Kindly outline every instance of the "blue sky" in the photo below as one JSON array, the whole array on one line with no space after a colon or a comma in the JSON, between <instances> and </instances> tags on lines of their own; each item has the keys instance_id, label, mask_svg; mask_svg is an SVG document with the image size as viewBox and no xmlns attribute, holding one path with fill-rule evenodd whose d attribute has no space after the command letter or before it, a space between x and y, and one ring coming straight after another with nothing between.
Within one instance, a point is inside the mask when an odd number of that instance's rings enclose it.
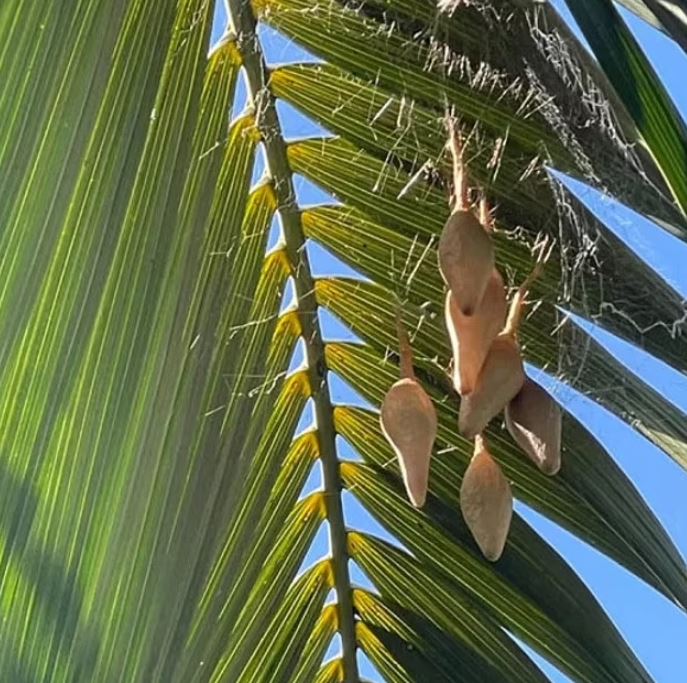
<instances>
[{"instance_id":1,"label":"blue sky","mask_svg":"<svg viewBox=\"0 0 687 683\"><path fill-rule=\"evenodd\" d=\"M616 625L657 683L680 683L687 680L687 617L660 595L598 552L522 504L516 503L516 507L526 520L564 556L601 602ZM687 497L687 473L628 426L581 396L566 392L566 405L572 412L582 418L630 477L662 522L683 555L687 556L687 515L684 510ZM578 183L569 187L642 257L687 298L687 246L671 237L640 216ZM684 74L687 64L684 54L663 35L624 12L631 28L646 51L683 114L687 111L687 90L684 86ZM646 381L669 396L680 407L687 410L687 379L644 353L599 330L594 335L623 362L637 369ZM268 29L262 29L261 37L269 63L313 60L294 44ZM280 104L279 113L287 139L322 134L322 129L305 119L290 107ZM322 249L310 246L310 255L316 274L351 274L350 270ZM348 494L344 502L348 525L384 535L378 526ZM302 178L296 178L297 190L302 205L332 200ZM352 338L347 330L329 315L323 314L321 319L326 338ZM342 382L333 377L332 390L334 402L360 402ZM323 527L307 559L309 563L328 553L327 533ZM536 655L529 652L554 683L569 680ZM361 656L361 674L373 681L382 681L372 666ZM307 490L320 487L319 472L313 471ZM220 9L212 40L220 35L223 26ZM357 457L343 443L343 457ZM365 584L364 575L354 570L354 580ZM260 178L264 165L259 161L254 176ZM336 654L339 645L336 641L330 649L329 657ZM240 107L245 97L244 90L238 97ZM302 420L303 427L310 422L310 414ZM567 18L564 6L556 2Z\"/></svg>"}]
</instances>

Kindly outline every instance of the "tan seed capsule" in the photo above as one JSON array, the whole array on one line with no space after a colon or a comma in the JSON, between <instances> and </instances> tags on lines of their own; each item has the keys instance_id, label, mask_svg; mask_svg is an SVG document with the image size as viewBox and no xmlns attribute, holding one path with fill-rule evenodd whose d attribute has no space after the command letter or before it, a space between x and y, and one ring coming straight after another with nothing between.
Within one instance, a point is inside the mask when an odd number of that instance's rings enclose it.
<instances>
[{"instance_id":1,"label":"tan seed capsule","mask_svg":"<svg viewBox=\"0 0 687 683\"><path fill-rule=\"evenodd\" d=\"M485 558L491 561L497 561L502 554L508 534L512 516L512 494L510 486L500 467L490 454L482 437L478 436L475 440L474 454L463 478L460 493L460 505L463 517L472 535Z\"/></svg>"},{"instance_id":2,"label":"tan seed capsule","mask_svg":"<svg viewBox=\"0 0 687 683\"><path fill-rule=\"evenodd\" d=\"M380 421L383 432L397 455L405 486L411 503L418 508L424 505L427 493L431 454L437 430L437 417L433 404L422 387L415 379L403 378L395 383L387 393L381 407Z\"/></svg>"},{"instance_id":3,"label":"tan seed capsule","mask_svg":"<svg viewBox=\"0 0 687 683\"><path fill-rule=\"evenodd\" d=\"M470 316L475 313L483 297L494 268L494 252L491 239L471 210L457 210L449 217L441 234L438 247L438 261L441 274L448 287L452 292L463 315Z\"/></svg>"},{"instance_id":4,"label":"tan seed capsule","mask_svg":"<svg viewBox=\"0 0 687 683\"><path fill-rule=\"evenodd\" d=\"M527 377L522 388L515 398L505 408L505 419L508 430L516 442L544 474L553 475L559 471L561 463L561 440L562 418L560 407L544 388Z\"/></svg>"},{"instance_id":5,"label":"tan seed capsule","mask_svg":"<svg viewBox=\"0 0 687 683\"><path fill-rule=\"evenodd\" d=\"M471 438L483 431L489 422L515 397L522 387L525 380L523 364L517 335L524 308L524 301L532 282L539 274L543 266L543 255L546 245L546 241L542 246L539 258L532 272L514 295L506 324L502 332L492 342L482 367L475 382L473 390L462 398L459 411L459 430L464 436Z\"/></svg>"},{"instance_id":6,"label":"tan seed capsule","mask_svg":"<svg viewBox=\"0 0 687 683\"><path fill-rule=\"evenodd\" d=\"M401 319L401 314L399 309L396 319L399 347L401 379L390 388L381 404L380 421L382 430L397 456L404 483L411 503L416 507L422 507L426 499L432 450L437 431L437 415L431 400L414 375L412 352L409 340Z\"/></svg>"},{"instance_id":7,"label":"tan seed capsule","mask_svg":"<svg viewBox=\"0 0 687 683\"><path fill-rule=\"evenodd\" d=\"M494 268L494 249L489 235L469 206L467 172L463 163L460 133L456 130L453 120L449 117L447 121L453 166L453 195L454 201L451 214L444 226L438 243L438 259L440 272L446 284L451 291L462 314L468 317L475 312L481 301Z\"/></svg>"},{"instance_id":8,"label":"tan seed capsule","mask_svg":"<svg viewBox=\"0 0 687 683\"><path fill-rule=\"evenodd\" d=\"M453 383L456 390L462 395L469 394L473 389L492 342L504 326L507 306L503 281L498 271L494 269L479 307L471 317L462 314L450 290L446 293L445 308L445 316L453 353Z\"/></svg>"},{"instance_id":9,"label":"tan seed capsule","mask_svg":"<svg viewBox=\"0 0 687 683\"><path fill-rule=\"evenodd\" d=\"M492 342L483 366L476 381L473 391L462 398L459 413L459 430L466 438L472 438L485 429L487 425L516 395L522 387L525 377L519 346L517 342L510 334L502 333Z\"/></svg>"}]
</instances>

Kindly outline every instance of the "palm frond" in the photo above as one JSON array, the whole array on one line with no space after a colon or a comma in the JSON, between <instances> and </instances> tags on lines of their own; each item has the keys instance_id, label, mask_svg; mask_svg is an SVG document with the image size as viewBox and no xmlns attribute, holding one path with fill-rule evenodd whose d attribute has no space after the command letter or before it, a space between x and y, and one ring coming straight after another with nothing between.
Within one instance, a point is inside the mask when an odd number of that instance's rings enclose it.
<instances>
[{"instance_id":1,"label":"palm frond","mask_svg":"<svg viewBox=\"0 0 687 683\"><path fill-rule=\"evenodd\" d=\"M551 7L500 2L443 14L423 0L371 0L361 3L290 0L228 0L233 29L207 54L214 9L209 0L66 0L42 5L11 0L0 7L0 193L0 378L5 389L0 405L0 602L2 614L0 677L3 681L358 682L358 652L364 652L388 681L546 681L520 643L537 651L576 681L625 683L651 679L593 595L562 557L516 514L505 555L496 565L484 561L457 511L459 486L472 449L456 430L458 399L445 376L450 347L440 319L443 287L436 265L435 242L447 215L443 117L452 107L469 133L469 171L497 204L496 261L513 286L531 269L531 246L542 233L556 238L556 249L532 295L542 301L521 329L526 360L593 398L687 467L685 414L566 316L597 324L684 372L683 300L564 187L561 172L625 202L683 241L687 235L684 125L616 10L608 3L569 2L599 61L592 60ZM682 608L687 604L686 563L638 491L583 423L565 415L563 469L548 479L523 459L497 423L488 430L494 453L521 500L616 561ZM416 372L437 406L439 430L426 509L411 509L375 410L399 369L393 315L400 300L416 354ZM261 19L327 62L267 66L256 25ZM275 100L289 102L336 136L286 141ZM307 247L312 239L371 281L314 276ZM345 516L344 495L354 497L402 548L359 528ZM340 201L342 205L299 206L292 174L301 173ZM679 17L658 3L626 3L679 40L685 35ZM326 341L318 314L326 308L359 337L361 344ZM334 405L328 385L334 372L373 406ZM230 116L242 70L250 103L239 116ZM320 533L329 533L330 556L305 564ZM260 145L268 162L265 178L252 182ZM338 438L355 448L361 461L341 460ZM317 465L322 469L321 491L303 490ZM268 252L269 235L277 221L284 238ZM609 20L600 28L580 15L585 9ZM312 405L315 424L298 431L307 406ZM353 585L353 565L364 572L370 585ZM342 652L323 663L337 632ZM302 344L305 363L292 370L294 355ZM290 281L295 301L283 304Z\"/></svg>"}]
</instances>

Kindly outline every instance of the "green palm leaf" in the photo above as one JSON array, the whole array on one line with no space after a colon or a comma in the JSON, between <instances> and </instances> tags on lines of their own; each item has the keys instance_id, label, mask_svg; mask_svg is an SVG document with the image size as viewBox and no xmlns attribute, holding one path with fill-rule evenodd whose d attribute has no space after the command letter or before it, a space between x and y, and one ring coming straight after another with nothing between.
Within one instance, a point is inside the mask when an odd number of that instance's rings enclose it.
<instances>
[{"instance_id":1,"label":"green palm leaf","mask_svg":"<svg viewBox=\"0 0 687 683\"><path fill-rule=\"evenodd\" d=\"M584 0L573 0L569 6L602 66L612 80L618 93L633 119L644 141L662 172L674 198L684 213L687 206L687 179L684 174L687 158L687 129L644 54L610 0L599 2L588 2ZM663 11L663 17L672 17L669 11Z\"/></svg>"},{"instance_id":2,"label":"green palm leaf","mask_svg":"<svg viewBox=\"0 0 687 683\"><path fill-rule=\"evenodd\" d=\"M580 23L600 62L594 62L551 8L494 1L491 12L463 6L448 17L421 0L316 3L309 0L228 0L233 27L208 54L214 7L208 0L63 0L44 6L12 0L0 6L0 283L0 375L4 392L0 405L0 603L2 611L1 681L358 682L358 652L363 652L388 681L545 681L522 642L577 681L626 683L651 679L598 602L562 557L516 514L506 552L496 565L484 561L458 513L458 491L472 447L456 430L458 400L445 376L450 347L441 320L443 285L436 266L435 243L447 213L443 118L452 105L470 131L469 162L474 178L498 204L497 263L513 286L532 268L531 245L542 232L557 238L556 249L532 295L543 300L521 329L525 359L595 399L686 467L685 413L619 362L566 314L596 323L684 372L683 300L566 190L553 168L608 193L685 239L684 125L615 10L604 2L593 10L613 19L613 42L602 42L596 24ZM497 423L489 429L493 450L520 499L612 558L680 607L687 605L686 563L632 483L580 420L564 416L564 468L548 479L524 460ZM440 418L427 507L411 509L375 410L398 372L393 313L399 299L414 343L416 372L434 401ZM267 68L256 28L258 17L327 61ZM337 135L286 142L275 105L278 97ZM311 239L370 280L314 276L306 246ZM304 208L297 201L293 173L302 173L342 203ZM351 525L343 507L354 497L402 548ZM662 5L632 2L631 7L680 40L684 29ZM318 314L326 308L362 340L360 344L328 342ZM329 373L336 373L372 406L333 405ZM229 117L243 70L251 103L241 115ZM329 533L330 555L312 563L309 552L321 531ZM264 179L252 181L261 145L268 165ZM360 454L360 462L341 459L340 438ZM269 235L278 218L284 238L268 253ZM562 41L570 46L560 63L547 51ZM319 465L322 489L303 491ZM353 585L353 567L363 571L370 585ZM323 662L337 633L342 651ZM310 404L315 424L298 430ZM291 370L300 345L306 362ZM291 282L295 302L282 302ZM586 76L571 85L571 69Z\"/></svg>"},{"instance_id":3,"label":"green palm leaf","mask_svg":"<svg viewBox=\"0 0 687 683\"><path fill-rule=\"evenodd\" d=\"M687 31L682 2L663 3L658 0L623 0L622 4L642 19L667 34L681 46L683 50L687 50Z\"/></svg>"}]
</instances>

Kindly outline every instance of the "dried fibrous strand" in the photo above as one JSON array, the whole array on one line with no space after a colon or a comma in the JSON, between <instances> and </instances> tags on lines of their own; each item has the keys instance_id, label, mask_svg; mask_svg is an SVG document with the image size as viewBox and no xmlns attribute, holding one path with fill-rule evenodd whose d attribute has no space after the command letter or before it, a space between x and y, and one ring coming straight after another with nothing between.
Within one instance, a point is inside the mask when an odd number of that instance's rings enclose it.
<instances>
[{"instance_id":1,"label":"dried fibrous strand","mask_svg":"<svg viewBox=\"0 0 687 683\"><path fill-rule=\"evenodd\" d=\"M533 269L517 290L513 297L504 329L504 332L516 338L524 314L525 306L525 300L533 283L540 276L553 248L553 243L547 250L548 244L548 239L544 239L539 246L538 256Z\"/></svg>"},{"instance_id":2,"label":"dried fibrous strand","mask_svg":"<svg viewBox=\"0 0 687 683\"><path fill-rule=\"evenodd\" d=\"M465 316L460 310L451 291L447 292L445 302L445 320L453 352L453 383L456 390L462 395L469 394L473 389L486 358L492 342L503 328L505 321L507 304L503 281L498 271L494 268L480 305L472 316Z\"/></svg>"},{"instance_id":3,"label":"dried fibrous strand","mask_svg":"<svg viewBox=\"0 0 687 683\"><path fill-rule=\"evenodd\" d=\"M447 14L452 15L460 5L464 4L464 0L439 0L437 7L439 11Z\"/></svg>"},{"instance_id":4,"label":"dried fibrous strand","mask_svg":"<svg viewBox=\"0 0 687 683\"><path fill-rule=\"evenodd\" d=\"M447 114L446 121L446 127L448 135L448 142L451 155L452 164L453 204L451 208L453 212L460 211L464 211L470 209L469 198L469 183L468 176L463 157L463 144L461 131L456 125L456 121L452 115Z\"/></svg>"},{"instance_id":5,"label":"dried fibrous strand","mask_svg":"<svg viewBox=\"0 0 687 683\"><path fill-rule=\"evenodd\" d=\"M437 431L437 415L431 400L417 380L409 378L403 378L395 383L387 393L381 407L380 421L383 432L396 454L408 496L414 507L422 507L426 499L432 450Z\"/></svg>"},{"instance_id":6,"label":"dried fibrous strand","mask_svg":"<svg viewBox=\"0 0 687 683\"><path fill-rule=\"evenodd\" d=\"M485 192L482 192L480 196L479 209L479 218L480 222L486 231L489 233L493 232L494 228L494 221Z\"/></svg>"},{"instance_id":7,"label":"dried fibrous strand","mask_svg":"<svg viewBox=\"0 0 687 683\"><path fill-rule=\"evenodd\" d=\"M512 516L512 495L511 488L500 467L491 454L484 439L479 434L475 440L474 454L464 475L460 491L460 505L462 514L467 526L485 558L491 561L496 561L501 557L507 538Z\"/></svg>"},{"instance_id":8,"label":"dried fibrous strand","mask_svg":"<svg viewBox=\"0 0 687 683\"><path fill-rule=\"evenodd\" d=\"M559 471L561 463L561 447L562 413L560 407L545 389L528 377L520 391L505 408L505 419L508 430L516 442L525 453L545 474L554 475Z\"/></svg>"}]
</instances>

